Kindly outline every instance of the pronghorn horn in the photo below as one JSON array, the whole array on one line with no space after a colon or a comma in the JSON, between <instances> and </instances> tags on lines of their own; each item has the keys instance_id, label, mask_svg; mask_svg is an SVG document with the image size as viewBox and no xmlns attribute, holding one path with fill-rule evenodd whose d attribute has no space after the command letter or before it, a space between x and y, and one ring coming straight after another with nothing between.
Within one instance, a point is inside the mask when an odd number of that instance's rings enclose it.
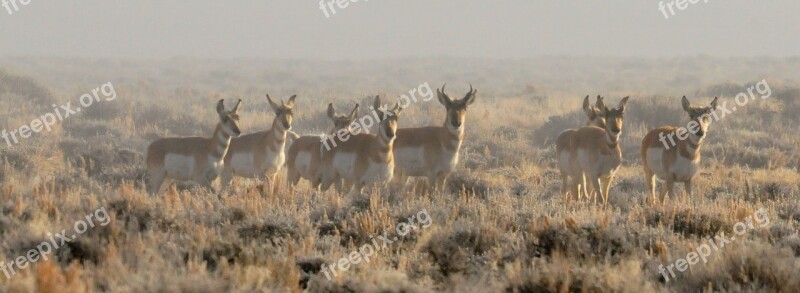
<instances>
[{"instance_id":1,"label":"pronghorn horn","mask_svg":"<svg viewBox=\"0 0 800 293\"><path fill-rule=\"evenodd\" d=\"M334 119L335 117L335 109L333 105L333 103L329 103L327 111L327 114L330 119Z\"/></svg>"},{"instance_id":2,"label":"pronghorn horn","mask_svg":"<svg viewBox=\"0 0 800 293\"><path fill-rule=\"evenodd\" d=\"M471 83L470 82L470 87L469 94L472 95L473 93L473 87Z\"/></svg>"},{"instance_id":3,"label":"pronghorn horn","mask_svg":"<svg viewBox=\"0 0 800 293\"><path fill-rule=\"evenodd\" d=\"M232 111L234 113L238 113L238 112L240 108L241 103L242 105L242 99L239 99L237 102L237 103Z\"/></svg>"},{"instance_id":4,"label":"pronghorn horn","mask_svg":"<svg viewBox=\"0 0 800 293\"><path fill-rule=\"evenodd\" d=\"M441 90L442 94L445 94L446 96L445 91L446 83L444 83Z\"/></svg>"},{"instance_id":5,"label":"pronghorn horn","mask_svg":"<svg viewBox=\"0 0 800 293\"><path fill-rule=\"evenodd\" d=\"M225 111L224 100L225 99L221 99L218 101L217 108L217 112L221 114L222 113Z\"/></svg>"},{"instance_id":6,"label":"pronghorn horn","mask_svg":"<svg viewBox=\"0 0 800 293\"><path fill-rule=\"evenodd\" d=\"M379 121L383 121L384 119L384 115L383 111L380 110L381 104L380 97L379 95L375 97L375 101L374 102L373 107L377 114Z\"/></svg>"}]
</instances>

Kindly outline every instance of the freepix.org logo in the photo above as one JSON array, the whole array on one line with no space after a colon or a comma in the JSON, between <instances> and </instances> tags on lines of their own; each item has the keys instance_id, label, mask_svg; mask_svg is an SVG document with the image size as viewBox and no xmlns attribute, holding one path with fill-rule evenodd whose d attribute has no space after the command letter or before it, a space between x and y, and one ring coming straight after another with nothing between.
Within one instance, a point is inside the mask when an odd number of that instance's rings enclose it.
<instances>
[{"instance_id":1,"label":"freepix.org logo","mask_svg":"<svg viewBox=\"0 0 800 293\"><path fill-rule=\"evenodd\" d=\"M344 9L348 7L351 3L355 3L361 0L320 0L319 5L320 11L321 9L327 19L329 18L337 13L337 9ZM366 2L370 0L362 0Z\"/></svg>"},{"instance_id":2,"label":"freepix.org logo","mask_svg":"<svg viewBox=\"0 0 800 293\"><path fill-rule=\"evenodd\" d=\"M659 11L661 11L665 18L665 19L669 19L670 16L676 16L676 8L681 11L687 9L689 6L689 4L696 4L702 1L700 0L670 0L668 1L663 1L659 1L658 6ZM702 0L703 3L708 3L708 0Z\"/></svg>"},{"instance_id":3,"label":"freepix.org logo","mask_svg":"<svg viewBox=\"0 0 800 293\"><path fill-rule=\"evenodd\" d=\"M0 136L9 148L19 143L21 139L26 139L44 130L48 132L52 131L52 127L58 123L62 122L68 118L81 112L81 108L87 108L96 103L104 101L114 101L117 97L116 91L111 81L100 86L81 96L78 101L80 106L73 107L71 102L61 105L52 104L53 110L30 121L30 123L11 130L4 129L0 132Z\"/></svg>"},{"instance_id":4,"label":"freepix.org logo","mask_svg":"<svg viewBox=\"0 0 800 293\"><path fill-rule=\"evenodd\" d=\"M20 10L20 6L26 6L30 4L32 0L0 0L0 5L1 5L5 8L9 15L13 15L13 13L17 12Z\"/></svg>"}]
</instances>

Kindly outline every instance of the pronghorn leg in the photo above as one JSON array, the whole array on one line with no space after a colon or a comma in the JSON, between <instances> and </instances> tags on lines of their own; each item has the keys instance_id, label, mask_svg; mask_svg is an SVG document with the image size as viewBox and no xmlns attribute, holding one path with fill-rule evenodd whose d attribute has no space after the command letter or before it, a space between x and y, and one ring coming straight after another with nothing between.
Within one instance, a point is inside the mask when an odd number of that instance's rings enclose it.
<instances>
[{"instance_id":1,"label":"pronghorn leg","mask_svg":"<svg viewBox=\"0 0 800 293\"><path fill-rule=\"evenodd\" d=\"M293 189L299 182L300 178L300 174L293 168L287 168L287 180L291 189ZM312 186L316 186L315 185L314 181L317 179L312 179L311 182ZM318 182L318 180L316 184L320 184Z\"/></svg>"},{"instance_id":2,"label":"pronghorn leg","mask_svg":"<svg viewBox=\"0 0 800 293\"><path fill-rule=\"evenodd\" d=\"M603 200L604 205L607 205L608 200L609 196L610 188L613 178L612 176L606 176L602 178L602 189L604 193Z\"/></svg>"},{"instance_id":3,"label":"pronghorn leg","mask_svg":"<svg viewBox=\"0 0 800 293\"><path fill-rule=\"evenodd\" d=\"M309 182L313 190L317 191L321 191L322 180L320 177L316 177L309 180ZM295 184L296 186L296 184L295 182L292 186L293 189Z\"/></svg>"},{"instance_id":4,"label":"pronghorn leg","mask_svg":"<svg viewBox=\"0 0 800 293\"><path fill-rule=\"evenodd\" d=\"M233 174L231 171L223 170L220 175L220 191L223 192L227 192L229 187L230 186L233 179Z\"/></svg>"},{"instance_id":5,"label":"pronghorn leg","mask_svg":"<svg viewBox=\"0 0 800 293\"><path fill-rule=\"evenodd\" d=\"M158 170L159 171L154 171L149 173L149 178L150 184L148 187L148 191L151 196L154 196L160 193L161 188L163 183L164 183L166 175L164 171Z\"/></svg>"},{"instance_id":6,"label":"pronghorn leg","mask_svg":"<svg viewBox=\"0 0 800 293\"><path fill-rule=\"evenodd\" d=\"M392 179L392 188L397 191L403 192L405 189L406 183L407 185L408 178L405 174L398 170L395 170L394 175Z\"/></svg>"},{"instance_id":7,"label":"pronghorn leg","mask_svg":"<svg viewBox=\"0 0 800 293\"><path fill-rule=\"evenodd\" d=\"M340 178L339 178L332 180L332 184L333 184L335 189L339 194L343 194L347 191L344 190L344 180Z\"/></svg>"},{"instance_id":8,"label":"pronghorn leg","mask_svg":"<svg viewBox=\"0 0 800 293\"><path fill-rule=\"evenodd\" d=\"M363 182L358 182L352 185L354 185L354 188L351 189L349 193L351 196L356 195L360 195L365 185Z\"/></svg>"},{"instance_id":9,"label":"pronghorn leg","mask_svg":"<svg viewBox=\"0 0 800 293\"><path fill-rule=\"evenodd\" d=\"M578 195L578 199L580 199L581 195L586 196L587 200L591 200L592 196L593 196L594 188L590 185L587 184L586 175L582 174L580 180L581 178L580 185L580 189L578 190L579 194Z\"/></svg>"},{"instance_id":10,"label":"pronghorn leg","mask_svg":"<svg viewBox=\"0 0 800 293\"><path fill-rule=\"evenodd\" d=\"M427 194L431 194L435 193L438 177L439 176L433 175L427 177L428 181L427 189L426 192Z\"/></svg>"},{"instance_id":11,"label":"pronghorn leg","mask_svg":"<svg viewBox=\"0 0 800 293\"><path fill-rule=\"evenodd\" d=\"M689 198L693 197L692 196L692 180L690 179L684 182L685 191Z\"/></svg>"},{"instance_id":12,"label":"pronghorn leg","mask_svg":"<svg viewBox=\"0 0 800 293\"><path fill-rule=\"evenodd\" d=\"M268 184L269 190L271 190L272 194L278 193L279 185L276 180L277 180L277 173L272 175L267 175L266 180Z\"/></svg>"},{"instance_id":13,"label":"pronghorn leg","mask_svg":"<svg viewBox=\"0 0 800 293\"><path fill-rule=\"evenodd\" d=\"M324 192L330 189L330 188L334 183L335 182L334 180L326 179L320 179L319 186L320 190ZM337 192L340 192L340 188L339 186L335 187L335 188Z\"/></svg>"},{"instance_id":14,"label":"pronghorn leg","mask_svg":"<svg viewBox=\"0 0 800 293\"><path fill-rule=\"evenodd\" d=\"M436 190L442 192L442 193L446 193L446 184L447 175L441 174L443 175L439 175L436 180Z\"/></svg>"},{"instance_id":15,"label":"pronghorn leg","mask_svg":"<svg viewBox=\"0 0 800 293\"><path fill-rule=\"evenodd\" d=\"M589 178L594 188L594 193L596 194L592 197L595 204L597 203L597 196L598 192L599 194L603 199L605 196L605 194L603 194L603 189L601 188L602 184L601 183L601 179L596 175L592 174Z\"/></svg>"},{"instance_id":16,"label":"pronghorn leg","mask_svg":"<svg viewBox=\"0 0 800 293\"><path fill-rule=\"evenodd\" d=\"M212 182L212 181L205 177L201 179L203 180L198 180L201 186L209 190L213 194L217 194L217 190L213 187Z\"/></svg>"},{"instance_id":17,"label":"pronghorn leg","mask_svg":"<svg viewBox=\"0 0 800 293\"><path fill-rule=\"evenodd\" d=\"M665 197L668 193L673 199L674 197L674 191L673 193L674 185L674 181L672 178L668 178L664 184L664 187L663 185L659 198L660 196L660 200L663 204L665 201Z\"/></svg>"},{"instance_id":18,"label":"pronghorn leg","mask_svg":"<svg viewBox=\"0 0 800 293\"><path fill-rule=\"evenodd\" d=\"M576 201L580 200L580 194L581 184L578 177L573 176L571 179L572 186L571 193L571 198L575 199Z\"/></svg>"},{"instance_id":19,"label":"pronghorn leg","mask_svg":"<svg viewBox=\"0 0 800 293\"><path fill-rule=\"evenodd\" d=\"M343 190L343 192L347 192L351 190L353 188L354 184L351 182L346 180L340 179L336 181L339 181L342 186ZM360 192L364 185L362 184L358 191L359 192Z\"/></svg>"},{"instance_id":20,"label":"pronghorn leg","mask_svg":"<svg viewBox=\"0 0 800 293\"><path fill-rule=\"evenodd\" d=\"M654 204L658 202L657 200L656 193L656 178L654 173L647 168L645 168L644 171L645 176L645 180L647 184L648 190L652 198L652 200Z\"/></svg>"}]
</instances>

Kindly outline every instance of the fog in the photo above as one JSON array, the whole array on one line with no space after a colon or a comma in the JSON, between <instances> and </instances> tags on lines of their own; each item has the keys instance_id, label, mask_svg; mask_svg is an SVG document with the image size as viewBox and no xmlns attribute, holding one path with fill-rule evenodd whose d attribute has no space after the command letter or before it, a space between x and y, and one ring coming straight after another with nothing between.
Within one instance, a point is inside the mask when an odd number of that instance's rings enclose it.
<instances>
[{"instance_id":1,"label":"fog","mask_svg":"<svg viewBox=\"0 0 800 293\"><path fill-rule=\"evenodd\" d=\"M490 58L526 58L551 55L566 56L661 57L708 55L718 57L761 56L796 56L800 49L800 21L796 16L800 3L789 0L761 1L700 1L666 18L656 1L499 1L447 0L433 1L411 0L398 1L376 0L355 2L326 16L318 1L277 0L269 1L126 1L116 0L52 1L32 0L26 5L17 2L18 9L9 14L6 8L0 6L0 57L18 57L167 58L175 57L358 60L386 58L447 56Z\"/></svg>"}]
</instances>

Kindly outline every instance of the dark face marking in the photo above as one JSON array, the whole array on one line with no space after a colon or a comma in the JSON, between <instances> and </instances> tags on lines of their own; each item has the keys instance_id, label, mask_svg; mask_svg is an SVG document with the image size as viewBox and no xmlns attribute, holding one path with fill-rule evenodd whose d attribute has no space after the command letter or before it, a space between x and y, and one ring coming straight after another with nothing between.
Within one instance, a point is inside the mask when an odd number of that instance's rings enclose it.
<instances>
[{"instance_id":1,"label":"dark face marking","mask_svg":"<svg viewBox=\"0 0 800 293\"><path fill-rule=\"evenodd\" d=\"M624 114L624 110L618 108L614 109L606 110L604 117L606 125L606 130L610 132L615 135L619 134L623 126Z\"/></svg>"},{"instance_id":2,"label":"dark face marking","mask_svg":"<svg viewBox=\"0 0 800 293\"><path fill-rule=\"evenodd\" d=\"M692 133L700 137L704 137L710 122L710 118L713 113L713 109L710 107L703 108L693 108L689 111L687 111L690 117L690 121L695 121L700 126L696 128L696 132Z\"/></svg>"},{"instance_id":3,"label":"dark face marking","mask_svg":"<svg viewBox=\"0 0 800 293\"><path fill-rule=\"evenodd\" d=\"M280 106L276 112L277 118L280 122L284 129L291 129L291 124L293 120L293 109L289 107L284 106Z\"/></svg>"},{"instance_id":4,"label":"dark face marking","mask_svg":"<svg viewBox=\"0 0 800 293\"><path fill-rule=\"evenodd\" d=\"M228 112L222 116L221 119L221 123L231 130L235 136L237 136L241 135L241 131L238 124L239 120L239 115L231 112Z\"/></svg>"}]
</instances>

